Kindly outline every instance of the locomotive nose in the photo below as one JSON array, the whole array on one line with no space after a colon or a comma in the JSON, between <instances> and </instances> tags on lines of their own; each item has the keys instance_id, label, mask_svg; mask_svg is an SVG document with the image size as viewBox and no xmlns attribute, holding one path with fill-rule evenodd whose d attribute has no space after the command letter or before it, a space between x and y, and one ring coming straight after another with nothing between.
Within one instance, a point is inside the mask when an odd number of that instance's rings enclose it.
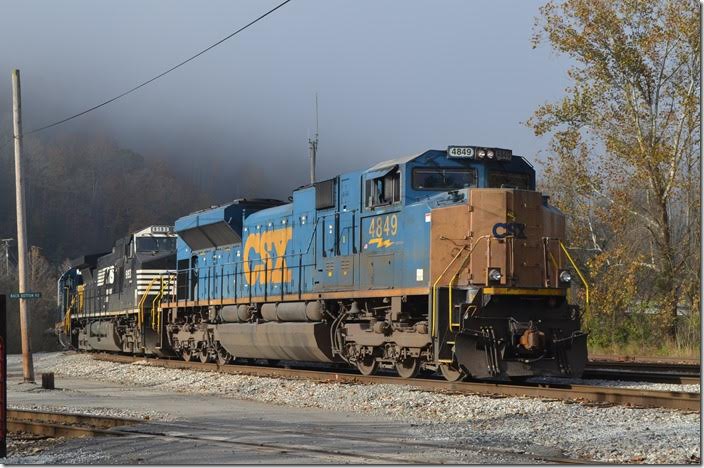
<instances>
[{"instance_id":1,"label":"locomotive nose","mask_svg":"<svg viewBox=\"0 0 704 468\"><path fill-rule=\"evenodd\" d=\"M574 318L575 309L564 300L556 306L548 306L549 299L536 297L530 299L504 296L490 298L480 312L462 318L462 329L455 339L455 352L465 371L476 378L496 378L544 376L567 377L581 377L587 357L586 334L579 330L579 323Z\"/></svg>"}]
</instances>

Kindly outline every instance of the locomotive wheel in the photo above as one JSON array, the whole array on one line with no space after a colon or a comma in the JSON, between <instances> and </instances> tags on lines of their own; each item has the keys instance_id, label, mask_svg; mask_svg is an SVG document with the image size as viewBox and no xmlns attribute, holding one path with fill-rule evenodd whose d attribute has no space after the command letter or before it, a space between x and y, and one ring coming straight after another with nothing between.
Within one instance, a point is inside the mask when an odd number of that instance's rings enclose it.
<instances>
[{"instance_id":1,"label":"locomotive wheel","mask_svg":"<svg viewBox=\"0 0 704 468\"><path fill-rule=\"evenodd\" d=\"M441 373L446 380L452 382L463 380L467 374L463 371L450 364L440 364L439 367Z\"/></svg>"},{"instance_id":2,"label":"locomotive wheel","mask_svg":"<svg viewBox=\"0 0 704 468\"><path fill-rule=\"evenodd\" d=\"M187 362L191 361L192 355L192 353L190 349L185 349L181 351L181 356L183 360Z\"/></svg>"},{"instance_id":3,"label":"locomotive wheel","mask_svg":"<svg viewBox=\"0 0 704 468\"><path fill-rule=\"evenodd\" d=\"M416 377L420 370L420 366L418 358L408 358L397 362L395 366L398 374L403 378L407 379Z\"/></svg>"},{"instance_id":4,"label":"locomotive wheel","mask_svg":"<svg viewBox=\"0 0 704 468\"><path fill-rule=\"evenodd\" d=\"M218 350L217 355L217 364L221 366L225 365L229 363L233 360L233 356L228 353L224 348L220 347Z\"/></svg>"},{"instance_id":5,"label":"locomotive wheel","mask_svg":"<svg viewBox=\"0 0 704 468\"><path fill-rule=\"evenodd\" d=\"M371 375L375 373L378 367L378 363L374 357L367 356L357 361L356 365L358 369L363 375L367 376Z\"/></svg>"},{"instance_id":6,"label":"locomotive wheel","mask_svg":"<svg viewBox=\"0 0 704 468\"><path fill-rule=\"evenodd\" d=\"M201 349L198 356L201 363L206 363L210 361L210 354L208 350L209 349Z\"/></svg>"}]
</instances>

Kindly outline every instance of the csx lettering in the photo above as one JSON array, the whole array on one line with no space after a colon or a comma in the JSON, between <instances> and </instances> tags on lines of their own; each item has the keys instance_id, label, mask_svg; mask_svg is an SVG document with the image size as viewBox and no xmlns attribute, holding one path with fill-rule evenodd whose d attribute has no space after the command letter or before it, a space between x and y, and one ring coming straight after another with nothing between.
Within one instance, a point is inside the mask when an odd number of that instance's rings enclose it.
<instances>
[{"instance_id":1,"label":"csx lettering","mask_svg":"<svg viewBox=\"0 0 704 468\"><path fill-rule=\"evenodd\" d=\"M495 238L501 239L506 237L511 236L518 238L526 238L525 231L525 224L521 223L497 223L493 226L492 233Z\"/></svg>"},{"instance_id":2,"label":"csx lettering","mask_svg":"<svg viewBox=\"0 0 704 468\"><path fill-rule=\"evenodd\" d=\"M284 257L287 246L292 237L292 227L286 228L249 234L244 247L244 261L243 268L246 279L250 285L263 284L265 280L270 284L274 283L291 282L292 274L288 268Z\"/></svg>"}]
</instances>

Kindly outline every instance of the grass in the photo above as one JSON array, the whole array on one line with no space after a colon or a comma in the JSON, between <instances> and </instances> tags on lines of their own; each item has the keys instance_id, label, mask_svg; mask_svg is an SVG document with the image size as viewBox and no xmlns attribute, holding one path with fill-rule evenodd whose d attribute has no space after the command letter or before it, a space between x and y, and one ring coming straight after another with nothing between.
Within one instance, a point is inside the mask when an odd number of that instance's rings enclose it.
<instances>
[{"instance_id":1,"label":"grass","mask_svg":"<svg viewBox=\"0 0 704 468\"><path fill-rule=\"evenodd\" d=\"M693 359L700 360L700 347L683 346L669 340L662 343L658 346L648 345L641 343L630 343L608 346L590 345L588 350L590 355L592 354L599 355L660 358L666 357L669 358Z\"/></svg>"}]
</instances>

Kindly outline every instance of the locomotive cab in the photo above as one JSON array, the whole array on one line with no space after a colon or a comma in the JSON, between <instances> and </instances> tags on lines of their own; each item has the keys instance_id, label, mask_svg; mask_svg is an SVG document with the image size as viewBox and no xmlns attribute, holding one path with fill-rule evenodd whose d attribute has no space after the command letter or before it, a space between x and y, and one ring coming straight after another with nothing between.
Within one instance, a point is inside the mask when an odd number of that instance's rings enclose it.
<instances>
[{"instance_id":1,"label":"locomotive cab","mask_svg":"<svg viewBox=\"0 0 704 468\"><path fill-rule=\"evenodd\" d=\"M173 290L173 281L167 271L174 269L176 237L171 226L153 225L117 240L109 252L83 256L72 260L70 269L63 273L58 282L58 307L62 320L54 327L62 345L85 350L144 352L155 352L156 334L144 324L151 319L151 310L159 299Z\"/></svg>"}]
</instances>

